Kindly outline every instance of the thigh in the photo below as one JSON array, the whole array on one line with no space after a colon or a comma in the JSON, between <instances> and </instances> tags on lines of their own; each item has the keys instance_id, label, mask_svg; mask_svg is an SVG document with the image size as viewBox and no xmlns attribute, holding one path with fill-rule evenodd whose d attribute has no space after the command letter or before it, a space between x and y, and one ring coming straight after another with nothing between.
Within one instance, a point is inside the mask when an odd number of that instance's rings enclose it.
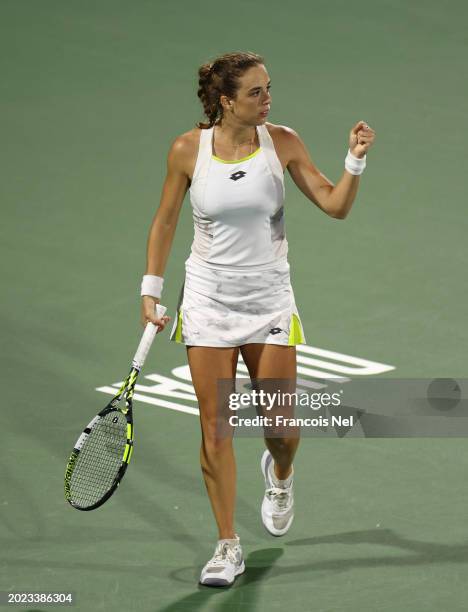
<instances>
[{"instance_id":1,"label":"thigh","mask_svg":"<svg viewBox=\"0 0 468 612\"><path fill-rule=\"evenodd\" d=\"M286 346L269 344L251 343L240 347L241 353L248 370L254 388L269 394L268 408L262 405L257 409L257 413L272 418L272 423L276 423L276 417L288 418L293 416L295 403L292 398L296 392L296 345ZM264 428L264 434L268 437L297 437L297 428L285 426Z\"/></svg>"},{"instance_id":2,"label":"thigh","mask_svg":"<svg viewBox=\"0 0 468 612\"><path fill-rule=\"evenodd\" d=\"M227 394L235 390L235 381L239 351L239 347L219 347L187 346L188 361L195 393L198 399L202 432L214 434L218 419L222 414L226 415ZM221 386L217 383L221 379L225 379Z\"/></svg>"},{"instance_id":3,"label":"thigh","mask_svg":"<svg viewBox=\"0 0 468 612\"><path fill-rule=\"evenodd\" d=\"M271 344L249 343L240 347L242 357L252 379L255 378L283 378L292 379L295 383L296 377L296 345L284 346Z\"/></svg>"}]
</instances>

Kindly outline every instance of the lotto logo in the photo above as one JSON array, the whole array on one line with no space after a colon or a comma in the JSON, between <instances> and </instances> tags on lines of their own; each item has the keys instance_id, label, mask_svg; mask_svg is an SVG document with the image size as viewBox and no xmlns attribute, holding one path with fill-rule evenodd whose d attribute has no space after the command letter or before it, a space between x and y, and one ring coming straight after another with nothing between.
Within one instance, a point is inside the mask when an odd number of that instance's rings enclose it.
<instances>
[{"instance_id":1,"label":"lotto logo","mask_svg":"<svg viewBox=\"0 0 468 612\"><path fill-rule=\"evenodd\" d=\"M242 171L237 171L230 176L230 180L231 179L235 181L239 180L239 179L244 177L246 174L246 172Z\"/></svg>"}]
</instances>

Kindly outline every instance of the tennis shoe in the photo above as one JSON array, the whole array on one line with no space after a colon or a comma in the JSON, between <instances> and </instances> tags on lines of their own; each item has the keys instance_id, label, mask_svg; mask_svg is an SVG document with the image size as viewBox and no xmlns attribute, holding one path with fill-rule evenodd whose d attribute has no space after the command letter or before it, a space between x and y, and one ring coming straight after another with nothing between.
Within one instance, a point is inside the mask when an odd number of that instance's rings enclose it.
<instances>
[{"instance_id":1,"label":"tennis shoe","mask_svg":"<svg viewBox=\"0 0 468 612\"><path fill-rule=\"evenodd\" d=\"M242 574L245 570L245 566L239 537L236 533L234 539L224 539L218 540L213 557L206 563L202 570L200 578L200 583L205 585L214 586L224 586L231 585L234 581L237 575Z\"/></svg>"},{"instance_id":2,"label":"tennis shoe","mask_svg":"<svg viewBox=\"0 0 468 612\"><path fill-rule=\"evenodd\" d=\"M277 477L273 472L274 462L273 457L268 449L263 452L261 463L261 468L265 481L265 491L261 509L261 514L263 523L268 532L275 536L280 536L285 534L289 529L292 523L294 517L293 476L294 472L293 467L290 477L285 481L289 481L289 486L284 486L279 483Z\"/></svg>"}]
</instances>

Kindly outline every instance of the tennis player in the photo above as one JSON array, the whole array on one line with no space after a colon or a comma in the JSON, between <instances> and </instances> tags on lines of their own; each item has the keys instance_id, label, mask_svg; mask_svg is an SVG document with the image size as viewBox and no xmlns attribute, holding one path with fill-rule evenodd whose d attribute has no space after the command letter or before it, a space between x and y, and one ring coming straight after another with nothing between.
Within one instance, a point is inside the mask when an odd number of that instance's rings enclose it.
<instances>
[{"instance_id":1,"label":"tennis player","mask_svg":"<svg viewBox=\"0 0 468 612\"><path fill-rule=\"evenodd\" d=\"M375 137L375 131L361 120L350 131L344 173L335 186L314 165L302 140L292 128L267 122L272 102L270 78L263 57L251 52L226 53L199 68L199 97L208 121L175 138L168 153L167 172L160 203L149 232L147 247L147 265L141 288L141 323L151 321L163 329L171 317L155 318L155 306L160 300L165 269L184 196L189 189L194 223L194 237L189 257L185 260L185 273L170 338L177 343L185 344L193 383L199 406L202 436L200 454L201 468L218 530L218 539L213 556L202 569L200 583L208 585L230 585L245 569L240 539L234 528L236 469L231 436L217 436L218 401L216 384L219 379L235 379L239 350L252 378L285 379L296 382L296 345L307 343L290 280L284 209L284 171L287 167L294 182L306 197L328 215L336 219L345 219L357 194L360 176L366 165L366 154ZM265 437L266 448L259 463L266 485L260 512L264 526L272 535L281 536L287 532L293 520L293 460L300 440L296 437ZM304 94L304 106L311 106Z\"/></svg>"}]
</instances>

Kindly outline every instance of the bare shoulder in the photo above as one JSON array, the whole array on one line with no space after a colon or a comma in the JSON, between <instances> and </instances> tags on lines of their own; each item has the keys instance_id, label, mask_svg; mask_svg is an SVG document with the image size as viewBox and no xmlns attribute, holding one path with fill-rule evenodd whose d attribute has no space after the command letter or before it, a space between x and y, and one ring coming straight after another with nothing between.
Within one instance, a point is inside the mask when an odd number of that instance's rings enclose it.
<instances>
[{"instance_id":1,"label":"bare shoulder","mask_svg":"<svg viewBox=\"0 0 468 612\"><path fill-rule=\"evenodd\" d=\"M276 145L276 140L280 146L287 146L293 144L299 140L299 136L297 132L292 128L288 126L270 123L266 122L265 124Z\"/></svg>"},{"instance_id":2,"label":"bare shoulder","mask_svg":"<svg viewBox=\"0 0 468 612\"><path fill-rule=\"evenodd\" d=\"M267 128L273 141L277 155L281 162L284 171L294 154L294 151L297 145L300 140L298 134L291 128L287 126L265 122Z\"/></svg>"},{"instance_id":3,"label":"bare shoulder","mask_svg":"<svg viewBox=\"0 0 468 612\"><path fill-rule=\"evenodd\" d=\"M172 165L185 174L189 179L191 181L196 160L200 139L201 129L196 127L179 135L172 141L168 157L168 163L172 163Z\"/></svg>"},{"instance_id":4,"label":"bare shoulder","mask_svg":"<svg viewBox=\"0 0 468 612\"><path fill-rule=\"evenodd\" d=\"M274 124L270 122L265 122L265 124L264 124L267 128L271 136L276 136L281 134L285 126L277 124Z\"/></svg>"},{"instance_id":5,"label":"bare shoulder","mask_svg":"<svg viewBox=\"0 0 468 612\"><path fill-rule=\"evenodd\" d=\"M181 134L174 139L173 144L174 145L181 150L185 148L195 147L198 146L201 131L201 129L196 127Z\"/></svg>"}]
</instances>

